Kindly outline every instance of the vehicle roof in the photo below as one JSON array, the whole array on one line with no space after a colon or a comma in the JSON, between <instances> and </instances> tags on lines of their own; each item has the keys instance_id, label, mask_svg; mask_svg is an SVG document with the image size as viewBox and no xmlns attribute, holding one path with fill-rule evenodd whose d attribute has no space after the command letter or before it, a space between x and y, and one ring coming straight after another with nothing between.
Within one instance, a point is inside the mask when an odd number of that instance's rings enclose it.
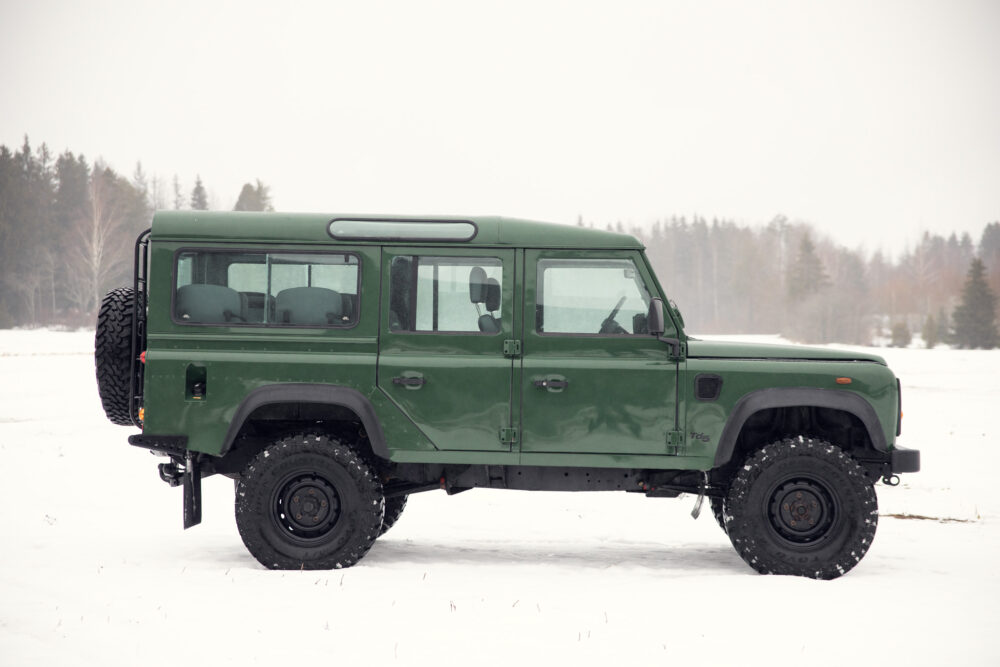
<instances>
[{"instance_id":1,"label":"vehicle roof","mask_svg":"<svg viewBox=\"0 0 1000 667\"><path fill-rule=\"evenodd\" d=\"M234 242L301 243L339 245L378 244L408 245L501 246L543 248L584 248L643 249L643 245L631 235L577 226L494 216L418 216L288 213L183 211L159 211L154 215L151 236L152 240L171 240L185 242ZM335 219L413 222L473 222L478 230L473 239L465 241L425 241L411 240L339 241L331 237L327 230L330 222Z\"/></svg>"}]
</instances>

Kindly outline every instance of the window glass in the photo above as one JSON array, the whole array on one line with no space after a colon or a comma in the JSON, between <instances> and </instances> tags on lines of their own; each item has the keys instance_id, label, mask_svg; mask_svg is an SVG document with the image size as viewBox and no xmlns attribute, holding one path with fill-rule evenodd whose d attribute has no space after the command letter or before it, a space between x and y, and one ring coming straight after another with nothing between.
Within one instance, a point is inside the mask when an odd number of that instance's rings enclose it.
<instances>
[{"instance_id":1,"label":"window glass","mask_svg":"<svg viewBox=\"0 0 1000 667\"><path fill-rule=\"evenodd\" d=\"M632 260L579 260L545 259L538 262L537 330L541 333L595 334L614 335L646 333L646 317L650 300L650 294Z\"/></svg>"},{"instance_id":2,"label":"window glass","mask_svg":"<svg viewBox=\"0 0 1000 667\"><path fill-rule=\"evenodd\" d=\"M501 330L502 264L498 258L399 256L394 259L390 268L390 298L389 327L395 331L438 332L459 332L497 334Z\"/></svg>"},{"instance_id":3,"label":"window glass","mask_svg":"<svg viewBox=\"0 0 1000 667\"><path fill-rule=\"evenodd\" d=\"M466 221L400 220L361 220L339 219L331 222L327 230L333 238L340 240L400 240L423 241L433 240L440 241L466 241L476 237L477 229L473 223Z\"/></svg>"},{"instance_id":4,"label":"window glass","mask_svg":"<svg viewBox=\"0 0 1000 667\"><path fill-rule=\"evenodd\" d=\"M174 318L182 322L209 324L299 326L352 326L358 319L358 296L359 262L357 256L349 254L307 253L252 253L192 251L181 253L178 258Z\"/></svg>"}]
</instances>

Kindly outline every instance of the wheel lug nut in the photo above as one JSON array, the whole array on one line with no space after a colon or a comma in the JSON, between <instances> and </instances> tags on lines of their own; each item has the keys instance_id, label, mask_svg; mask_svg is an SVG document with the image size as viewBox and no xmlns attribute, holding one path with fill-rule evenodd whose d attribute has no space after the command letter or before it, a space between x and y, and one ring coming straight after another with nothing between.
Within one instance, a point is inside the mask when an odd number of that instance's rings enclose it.
<instances>
[{"instance_id":1,"label":"wheel lug nut","mask_svg":"<svg viewBox=\"0 0 1000 667\"><path fill-rule=\"evenodd\" d=\"M789 510L789 504L785 503L783 506L783 509L787 511Z\"/></svg>"},{"instance_id":2,"label":"wheel lug nut","mask_svg":"<svg viewBox=\"0 0 1000 667\"><path fill-rule=\"evenodd\" d=\"M296 518L301 520L302 519L302 515L297 513Z\"/></svg>"},{"instance_id":3,"label":"wheel lug nut","mask_svg":"<svg viewBox=\"0 0 1000 667\"><path fill-rule=\"evenodd\" d=\"M293 502L296 503L300 502L299 501L299 499L297 496L293 498Z\"/></svg>"},{"instance_id":4,"label":"wheel lug nut","mask_svg":"<svg viewBox=\"0 0 1000 667\"><path fill-rule=\"evenodd\" d=\"M797 492L796 495L796 499L800 499L802 498L802 494L801 492Z\"/></svg>"}]
</instances>

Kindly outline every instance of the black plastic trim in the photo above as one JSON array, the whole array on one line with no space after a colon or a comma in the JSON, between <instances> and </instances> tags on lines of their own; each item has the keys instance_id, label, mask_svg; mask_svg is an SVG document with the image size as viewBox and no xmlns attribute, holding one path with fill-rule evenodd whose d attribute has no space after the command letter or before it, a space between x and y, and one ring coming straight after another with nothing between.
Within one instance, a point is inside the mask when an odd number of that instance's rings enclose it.
<instances>
[{"instance_id":1,"label":"black plastic trim","mask_svg":"<svg viewBox=\"0 0 1000 667\"><path fill-rule=\"evenodd\" d=\"M888 452L886 440L877 414L869 402L857 394L842 391L811 388L770 388L754 391L741 398L733 409L721 435L714 462L715 468L729 462L733 454L738 436L746 420L755 413L765 409L800 406L820 407L842 410L856 416L866 428L874 448L878 451Z\"/></svg>"},{"instance_id":2,"label":"black plastic trim","mask_svg":"<svg viewBox=\"0 0 1000 667\"><path fill-rule=\"evenodd\" d=\"M695 397L697 401L708 402L716 401L721 394L724 381L721 375L709 373L700 373L695 378ZM700 392L700 384L702 380L717 380L718 383L713 394L711 395L702 396Z\"/></svg>"},{"instance_id":3,"label":"black plastic trim","mask_svg":"<svg viewBox=\"0 0 1000 667\"><path fill-rule=\"evenodd\" d=\"M175 455L183 455L186 451L187 447L188 437L183 435L161 435L135 434L128 437L128 441L130 445L147 449L158 452Z\"/></svg>"},{"instance_id":4,"label":"black plastic trim","mask_svg":"<svg viewBox=\"0 0 1000 667\"><path fill-rule=\"evenodd\" d=\"M915 449L909 449L900 447L896 447L891 453L891 457L890 462L892 473L908 473L920 471L920 451Z\"/></svg>"},{"instance_id":5,"label":"black plastic trim","mask_svg":"<svg viewBox=\"0 0 1000 667\"><path fill-rule=\"evenodd\" d=\"M221 455L228 453L238 433L249 416L257 409L265 405L287 403L307 403L342 406L351 410L358 415L368 436L373 452L382 459L389 459L389 454L384 433L371 402L355 389L333 385L301 383L267 385L251 391L240 404L236 411L225 436Z\"/></svg>"}]
</instances>

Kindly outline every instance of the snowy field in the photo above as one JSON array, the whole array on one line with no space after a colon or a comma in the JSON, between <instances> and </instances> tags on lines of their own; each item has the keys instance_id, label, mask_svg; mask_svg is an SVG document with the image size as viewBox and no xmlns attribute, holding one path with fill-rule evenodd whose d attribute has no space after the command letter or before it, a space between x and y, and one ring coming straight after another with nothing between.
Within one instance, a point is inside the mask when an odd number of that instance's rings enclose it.
<instances>
[{"instance_id":1,"label":"snowy field","mask_svg":"<svg viewBox=\"0 0 1000 667\"><path fill-rule=\"evenodd\" d=\"M312 658L323 664L453 664L490 665L674 663L710 665L999 665L1000 643L992 635L1000 622L1000 470L995 422L1000 406L1000 351L880 350L903 381L905 420L901 444L922 450L924 470L895 488L877 486L882 516L875 542L867 557L847 576L831 582L757 575L740 560L708 512L692 521L693 496L671 501L623 494L474 491L450 498L438 491L414 496L399 523L351 570L323 572L271 572L260 567L245 550L234 525L232 481L218 477L205 480L205 522L187 532L181 530L181 492L158 481L154 457L125 443L132 430L107 423L97 397L89 332L0 331L0 665L277 665Z\"/></svg>"}]
</instances>

